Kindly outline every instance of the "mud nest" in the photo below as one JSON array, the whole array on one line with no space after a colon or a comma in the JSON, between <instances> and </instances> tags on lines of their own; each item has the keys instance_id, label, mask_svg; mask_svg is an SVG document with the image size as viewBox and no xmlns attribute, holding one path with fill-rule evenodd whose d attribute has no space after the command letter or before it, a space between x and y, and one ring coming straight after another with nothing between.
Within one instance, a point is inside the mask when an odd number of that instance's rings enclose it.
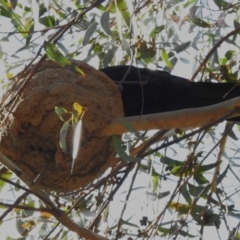
<instances>
[{"instance_id":1,"label":"mud nest","mask_svg":"<svg viewBox=\"0 0 240 240\"><path fill-rule=\"evenodd\" d=\"M8 119L0 131L0 151L12 161L34 180L38 176L37 184L46 190L61 192L68 192L86 186L99 176L109 167L113 166L114 150L112 144L111 137L99 137L98 132L110 123L113 118L118 118L123 116L123 111L121 98L117 86L106 75L83 62L77 61L71 61L85 73L86 77L82 77L80 74L62 67L51 61L45 61L25 86L23 91L14 104L13 109L9 115L10 106L14 99L16 94L33 68L28 69L21 77L12 81L7 90L5 95L10 94L4 102L1 115L1 121L8 115ZM81 142L79 148L79 152L75 162L73 174L71 175L73 132L69 126L66 138L67 152L63 152L59 144L60 130L64 123L55 112L55 107L59 106L71 111L74 101L87 109L82 120L83 122Z\"/></svg>"}]
</instances>

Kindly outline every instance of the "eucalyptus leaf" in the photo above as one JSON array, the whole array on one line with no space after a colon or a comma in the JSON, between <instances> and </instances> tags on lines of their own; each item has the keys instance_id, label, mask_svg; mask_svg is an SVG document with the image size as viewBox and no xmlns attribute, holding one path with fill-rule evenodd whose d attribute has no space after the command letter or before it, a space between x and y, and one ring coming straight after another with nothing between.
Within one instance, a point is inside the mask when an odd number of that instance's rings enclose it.
<instances>
[{"instance_id":1,"label":"eucalyptus leaf","mask_svg":"<svg viewBox=\"0 0 240 240\"><path fill-rule=\"evenodd\" d=\"M68 113L68 112L65 108L57 106L55 107L55 111L58 116L61 120L65 122L65 121L62 116L64 113Z\"/></svg>"},{"instance_id":2,"label":"eucalyptus leaf","mask_svg":"<svg viewBox=\"0 0 240 240\"><path fill-rule=\"evenodd\" d=\"M98 24L97 22L93 22L88 28L85 34L82 42L83 46L87 45L89 42L92 36L95 32Z\"/></svg>"},{"instance_id":3,"label":"eucalyptus leaf","mask_svg":"<svg viewBox=\"0 0 240 240\"><path fill-rule=\"evenodd\" d=\"M83 71L78 67L71 63L71 61L64 56L63 55L58 49L56 45L52 43L48 42L46 42L45 41L44 46L45 51L49 58L56 62L60 65L74 72L76 72L80 74L84 77L85 77L85 75Z\"/></svg>"},{"instance_id":4,"label":"eucalyptus leaf","mask_svg":"<svg viewBox=\"0 0 240 240\"><path fill-rule=\"evenodd\" d=\"M117 9L124 20L129 29L131 28L131 15L128 8L127 3L127 1L125 0L115 0L115 3L117 7Z\"/></svg>"},{"instance_id":5,"label":"eucalyptus leaf","mask_svg":"<svg viewBox=\"0 0 240 240\"><path fill-rule=\"evenodd\" d=\"M172 69L173 67L169 59L168 54L165 49L162 49L161 54L161 56L163 60L168 68Z\"/></svg>"},{"instance_id":6,"label":"eucalyptus leaf","mask_svg":"<svg viewBox=\"0 0 240 240\"><path fill-rule=\"evenodd\" d=\"M124 149L121 144L121 142L118 136L117 135L113 135L112 138L114 147L116 152L120 157L123 160L127 162L136 162L141 160L140 158L134 157L127 155Z\"/></svg>"},{"instance_id":7,"label":"eucalyptus leaf","mask_svg":"<svg viewBox=\"0 0 240 240\"><path fill-rule=\"evenodd\" d=\"M103 30L106 35L111 36L112 36L112 33L110 29L109 18L110 20L110 15L108 11L107 11L103 13L100 19L100 23Z\"/></svg>"},{"instance_id":8,"label":"eucalyptus leaf","mask_svg":"<svg viewBox=\"0 0 240 240\"><path fill-rule=\"evenodd\" d=\"M70 120L66 122L65 122L62 127L60 131L59 143L61 150L65 153L67 153L66 138L69 125Z\"/></svg>"}]
</instances>

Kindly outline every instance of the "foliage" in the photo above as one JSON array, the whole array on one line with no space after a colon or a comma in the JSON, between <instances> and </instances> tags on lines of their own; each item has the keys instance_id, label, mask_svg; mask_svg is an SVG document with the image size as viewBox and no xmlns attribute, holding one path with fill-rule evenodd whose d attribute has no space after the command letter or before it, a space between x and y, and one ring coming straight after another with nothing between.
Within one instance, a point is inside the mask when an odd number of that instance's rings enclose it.
<instances>
[{"instance_id":1,"label":"foliage","mask_svg":"<svg viewBox=\"0 0 240 240\"><path fill-rule=\"evenodd\" d=\"M131 129L131 133L123 135L122 144L117 136L112 137L116 151L123 160L117 169L110 170L100 179L84 189L65 195L52 192L41 195L38 190L29 190L22 181L4 167L0 170L1 210L1 232L6 231L1 237L7 239L16 239L22 237L26 239L77 239L76 233L84 237L82 228L97 233L91 239L101 239L100 236L110 239L162 239L178 239L197 238L201 235L204 240L209 232L220 239L239 239L239 224L229 218L234 217L239 222L240 210L236 203L239 201L238 153L239 149L235 134L239 134L236 126L226 124L224 131L222 125L197 131L179 132L166 136L164 131L138 133ZM76 0L72 1L18 1L0 0L0 58L3 71L1 78L3 88L7 83L9 78L24 68L43 60L47 57L72 70L83 74L81 70L71 65L69 59L79 59L99 68L109 66L129 64L175 72L193 80L210 81L238 82L239 60L240 6L239 1L205 0L182 0L160 1L153 0L137 1L116 0L108 1L103 0L91 1ZM68 222L68 218L73 220L81 229L76 230L72 222ZM64 111L61 105L58 111Z\"/></svg>"}]
</instances>

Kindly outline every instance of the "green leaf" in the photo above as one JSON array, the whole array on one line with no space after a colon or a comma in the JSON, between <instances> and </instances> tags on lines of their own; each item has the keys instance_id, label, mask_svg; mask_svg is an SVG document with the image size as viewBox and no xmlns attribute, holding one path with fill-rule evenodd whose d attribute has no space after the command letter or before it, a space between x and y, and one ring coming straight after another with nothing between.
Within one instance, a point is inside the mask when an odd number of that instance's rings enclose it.
<instances>
[{"instance_id":1,"label":"green leaf","mask_svg":"<svg viewBox=\"0 0 240 240\"><path fill-rule=\"evenodd\" d=\"M221 164L221 161L216 162L211 164L205 165L201 165L203 166L198 167L198 171L197 169L196 174L201 173L203 173L209 170L214 168L220 164Z\"/></svg>"},{"instance_id":2,"label":"green leaf","mask_svg":"<svg viewBox=\"0 0 240 240\"><path fill-rule=\"evenodd\" d=\"M170 194L170 191L167 191L163 192L159 192L158 195L158 199L160 199L164 198Z\"/></svg>"},{"instance_id":3,"label":"green leaf","mask_svg":"<svg viewBox=\"0 0 240 240\"><path fill-rule=\"evenodd\" d=\"M97 22L93 22L88 28L83 38L82 45L84 46L88 44L92 36L95 32L98 24Z\"/></svg>"},{"instance_id":4,"label":"green leaf","mask_svg":"<svg viewBox=\"0 0 240 240\"><path fill-rule=\"evenodd\" d=\"M187 188L187 186L188 185L184 184L181 189L180 191L183 197L184 197L188 204L191 204L192 202L192 201L191 197Z\"/></svg>"},{"instance_id":5,"label":"green leaf","mask_svg":"<svg viewBox=\"0 0 240 240\"><path fill-rule=\"evenodd\" d=\"M204 211L205 210L205 206L197 205L193 205L193 206L189 204L189 205L184 204L176 202L172 202L169 204L169 208L173 209L181 214L188 214L189 212L190 211L195 213Z\"/></svg>"},{"instance_id":6,"label":"green leaf","mask_svg":"<svg viewBox=\"0 0 240 240\"><path fill-rule=\"evenodd\" d=\"M231 6L232 4L227 2L223 0L213 0L213 2L217 5L219 9L223 9Z\"/></svg>"},{"instance_id":7,"label":"green leaf","mask_svg":"<svg viewBox=\"0 0 240 240\"><path fill-rule=\"evenodd\" d=\"M8 172L3 174L0 176L7 180L9 180L12 176L12 172L8 171L6 171ZM4 187L5 187L6 183L5 181L1 180L0 181L0 193Z\"/></svg>"},{"instance_id":8,"label":"green leaf","mask_svg":"<svg viewBox=\"0 0 240 240\"><path fill-rule=\"evenodd\" d=\"M112 138L114 147L116 152L120 157L123 160L127 162L136 162L141 160L142 159L138 158L127 155L124 149L121 144L121 142L118 136L117 135L113 135Z\"/></svg>"},{"instance_id":9,"label":"green leaf","mask_svg":"<svg viewBox=\"0 0 240 240\"><path fill-rule=\"evenodd\" d=\"M160 25L162 26L158 26L154 27L152 31L151 30L149 37L150 35L150 39L156 39L156 35L157 35L166 28L165 27L164 25Z\"/></svg>"},{"instance_id":10,"label":"green leaf","mask_svg":"<svg viewBox=\"0 0 240 240\"><path fill-rule=\"evenodd\" d=\"M112 62L114 56L117 49L118 48L114 47L110 49L105 54L103 58L103 66L106 67Z\"/></svg>"},{"instance_id":11,"label":"green leaf","mask_svg":"<svg viewBox=\"0 0 240 240\"><path fill-rule=\"evenodd\" d=\"M112 31L111 33L109 21L110 15L108 11L107 11L105 12L104 12L100 18L100 23L103 30L106 35L111 36L112 36Z\"/></svg>"},{"instance_id":12,"label":"green leaf","mask_svg":"<svg viewBox=\"0 0 240 240\"><path fill-rule=\"evenodd\" d=\"M64 153L67 153L66 138L69 125L70 120L68 120L68 121L64 123L60 131L59 144L61 148Z\"/></svg>"},{"instance_id":13,"label":"green leaf","mask_svg":"<svg viewBox=\"0 0 240 240\"><path fill-rule=\"evenodd\" d=\"M198 197L200 193L202 193L200 197L203 197L201 198L206 199L207 197L207 192L209 191L210 187L209 185L208 187L202 186L196 186L189 183L188 182L189 193L194 197Z\"/></svg>"},{"instance_id":14,"label":"green leaf","mask_svg":"<svg viewBox=\"0 0 240 240\"><path fill-rule=\"evenodd\" d=\"M199 18L194 18L196 19L191 19L193 23L197 26L204 28L209 28L212 26L210 24L206 22Z\"/></svg>"},{"instance_id":15,"label":"green leaf","mask_svg":"<svg viewBox=\"0 0 240 240\"><path fill-rule=\"evenodd\" d=\"M185 42L180 45L177 45L174 49L173 48L174 52L179 53L185 51L188 47L189 49L190 44L191 46L191 41L187 41L189 42ZM176 54L172 52L169 52L168 54L168 58L170 58L174 56Z\"/></svg>"},{"instance_id":16,"label":"green leaf","mask_svg":"<svg viewBox=\"0 0 240 240\"><path fill-rule=\"evenodd\" d=\"M0 15L4 17L11 18L11 16L10 12L6 10L6 9L1 6L0 7Z\"/></svg>"},{"instance_id":17,"label":"green leaf","mask_svg":"<svg viewBox=\"0 0 240 240\"><path fill-rule=\"evenodd\" d=\"M83 71L79 68L73 64L72 64L70 60L69 60L65 57L63 55L58 49L55 44L51 43L44 42L44 47L45 51L49 58L56 62L60 65L74 72L76 72L80 74L84 77L85 77L85 75Z\"/></svg>"},{"instance_id":18,"label":"green leaf","mask_svg":"<svg viewBox=\"0 0 240 240\"><path fill-rule=\"evenodd\" d=\"M234 20L234 27L235 29L240 27L240 25L239 20L238 22L235 18ZM240 34L239 30L238 33L239 34Z\"/></svg>"},{"instance_id":19,"label":"green leaf","mask_svg":"<svg viewBox=\"0 0 240 240\"><path fill-rule=\"evenodd\" d=\"M65 121L62 117L63 114L65 113L69 113L65 108L56 106L55 109L56 114L57 114L62 121L65 122Z\"/></svg>"},{"instance_id":20,"label":"green leaf","mask_svg":"<svg viewBox=\"0 0 240 240\"><path fill-rule=\"evenodd\" d=\"M161 234L162 232L161 237L166 237L168 235L172 232L170 228L158 227L158 230Z\"/></svg>"},{"instance_id":21,"label":"green leaf","mask_svg":"<svg viewBox=\"0 0 240 240\"><path fill-rule=\"evenodd\" d=\"M198 175L194 175L194 178L196 182L200 185L206 184L210 182L201 174L196 174Z\"/></svg>"},{"instance_id":22,"label":"green leaf","mask_svg":"<svg viewBox=\"0 0 240 240\"><path fill-rule=\"evenodd\" d=\"M222 182L222 181L226 176L227 173L230 167L230 165L228 164L224 171L221 173L217 179L217 182L216 180L217 185Z\"/></svg>"},{"instance_id":23,"label":"green leaf","mask_svg":"<svg viewBox=\"0 0 240 240\"><path fill-rule=\"evenodd\" d=\"M174 176L178 176L181 172L182 170L182 166L175 166L177 167L173 167L172 171L171 169L171 174L176 175Z\"/></svg>"},{"instance_id":24,"label":"green leaf","mask_svg":"<svg viewBox=\"0 0 240 240\"><path fill-rule=\"evenodd\" d=\"M160 162L165 164L169 166L175 166L173 167L182 166L186 163L184 162L178 161L165 156L163 156L160 158Z\"/></svg>"},{"instance_id":25,"label":"green leaf","mask_svg":"<svg viewBox=\"0 0 240 240\"><path fill-rule=\"evenodd\" d=\"M140 58L147 64L153 62L153 58L155 55L156 54L156 50L150 47L148 47L146 42L144 40L143 43L142 41L139 49L138 50L139 55L140 53Z\"/></svg>"},{"instance_id":26,"label":"green leaf","mask_svg":"<svg viewBox=\"0 0 240 240\"><path fill-rule=\"evenodd\" d=\"M233 130L234 129L230 129L229 133L228 134L229 137L236 141L238 140L238 138Z\"/></svg>"},{"instance_id":27,"label":"green leaf","mask_svg":"<svg viewBox=\"0 0 240 240\"><path fill-rule=\"evenodd\" d=\"M228 50L225 54L226 59L229 60L233 58L236 54L237 53L233 50Z\"/></svg>"},{"instance_id":28,"label":"green leaf","mask_svg":"<svg viewBox=\"0 0 240 240\"><path fill-rule=\"evenodd\" d=\"M48 10L45 5L45 3L44 5L43 3L39 5L39 17L40 17L46 13L48 12Z\"/></svg>"},{"instance_id":29,"label":"green leaf","mask_svg":"<svg viewBox=\"0 0 240 240\"><path fill-rule=\"evenodd\" d=\"M128 8L127 3L125 0L115 0L115 3L117 7L117 9L121 15L122 17L129 29L131 29L131 15Z\"/></svg>"},{"instance_id":30,"label":"green leaf","mask_svg":"<svg viewBox=\"0 0 240 240\"><path fill-rule=\"evenodd\" d=\"M34 31L34 24L32 23L28 30L28 31L31 33L27 34L26 39L26 46L29 45L30 42L33 35L31 32Z\"/></svg>"},{"instance_id":31,"label":"green leaf","mask_svg":"<svg viewBox=\"0 0 240 240\"><path fill-rule=\"evenodd\" d=\"M39 18L39 22L45 26L47 27L51 27L55 25L55 21L54 17L50 16L44 16L46 17Z\"/></svg>"},{"instance_id":32,"label":"green leaf","mask_svg":"<svg viewBox=\"0 0 240 240\"><path fill-rule=\"evenodd\" d=\"M168 54L165 49L162 49L161 54L161 56L163 60L168 68L173 69L173 67L169 59Z\"/></svg>"},{"instance_id":33,"label":"green leaf","mask_svg":"<svg viewBox=\"0 0 240 240\"><path fill-rule=\"evenodd\" d=\"M14 190L17 191L21 190L20 189L18 186L14 186ZM21 185L21 183L19 179L17 179L16 182L17 185Z\"/></svg>"},{"instance_id":34,"label":"green leaf","mask_svg":"<svg viewBox=\"0 0 240 240\"><path fill-rule=\"evenodd\" d=\"M60 64L60 65L65 67L71 65L70 59L69 61L66 57L65 58L62 54L58 49L55 44L51 43L49 43L45 42L44 44L44 48L46 52L47 56L56 62Z\"/></svg>"},{"instance_id":35,"label":"green leaf","mask_svg":"<svg viewBox=\"0 0 240 240\"><path fill-rule=\"evenodd\" d=\"M20 32L21 29L22 31L26 30L23 24L22 23L20 18L19 15L14 12L8 5L4 0L0 0L0 3L5 10L4 13L5 11L5 15L11 16L11 19L15 20L18 25L17 28Z\"/></svg>"}]
</instances>

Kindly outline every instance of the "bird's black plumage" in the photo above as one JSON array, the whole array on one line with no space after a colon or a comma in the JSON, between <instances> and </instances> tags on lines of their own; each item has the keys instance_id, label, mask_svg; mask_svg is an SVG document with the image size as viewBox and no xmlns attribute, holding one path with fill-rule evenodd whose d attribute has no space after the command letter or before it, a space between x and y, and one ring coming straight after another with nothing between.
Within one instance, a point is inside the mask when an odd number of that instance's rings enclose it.
<instances>
[{"instance_id":1,"label":"bird's black plumage","mask_svg":"<svg viewBox=\"0 0 240 240\"><path fill-rule=\"evenodd\" d=\"M140 115L151 114L184 109L189 108L194 108L212 105L218 103L240 96L240 87L235 85L234 83L222 83L200 82L191 82L184 78L172 75L166 72L155 70L151 70L144 68L138 68L131 66L114 66L101 69L107 76L117 83L121 82L121 95L123 103L124 111L126 117ZM240 117L234 118L234 120L240 121Z\"/></svg>"}]
</instances>

